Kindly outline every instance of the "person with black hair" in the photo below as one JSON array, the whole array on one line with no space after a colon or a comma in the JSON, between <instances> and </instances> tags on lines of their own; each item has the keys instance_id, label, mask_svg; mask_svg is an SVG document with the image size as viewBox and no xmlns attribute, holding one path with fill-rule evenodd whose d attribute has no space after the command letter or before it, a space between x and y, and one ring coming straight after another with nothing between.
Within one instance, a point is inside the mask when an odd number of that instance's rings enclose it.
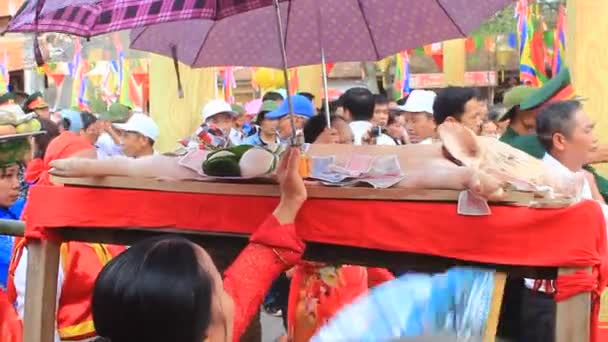
<instances>
[{"instance_id":1,"label":"person with black hair","mask_svg":"<svg viewBox=\"0 0 608 342\"><path fill-rule=\"evenodd\" d=\"M407 95L402 98L396 101L397 105L400 106L404 106L406 103L408 99L408 96L410 95Z\"/></svg>"},{"instance_id":2,"label":"person with black hair","mask_svg":"<svg viewBox=\"0 0 608 342\"><path fill-rule=\"evenodd\" d=\"M61 112L62 119L60 125L60 131L64 132L69 131L78 134L94 145L101 134L101 128L97 118L92 114L86 111L81 112L72 110L65 110Z\"/></svg>"},{"instance_id":3,"label":"person with black hair","mask_svg":"<svg viewBox=\"0 0 608 342\"><path fill-rule=\"evenodd\" d=\"M353 135L350 127L343 118L335 115L330 115L331 128L327 128L327 119L325 115L316 115L307 122L303 130L305 141L307 143L326 143L349 144L353 144Z\"/></svg>"},{"instance_id":4,"label":"person with black hair","mask_svg":"<svg viewBox=\"0 0 608 342\"><path fill-rule=\"evenodd\" d=\"M296 94L301 95L305 97L311 101L312 102L314 102L315 97L312 93L308 92L299 92Z\"/></svg>"},{"instance_id":5,"label":"person with black hair","mask_svg":"<svg viewBox=\"0 0 608 342\"><path fill-rule=\"evenodd\" d=\"M546 152L543 158L543 162L558 174L569 177L574 181L577 177L582 180L583 184L580 197L584 200L596 200L600 202L605 216L608 210L598 190L592 190L593 175L587 176L583 171L583 167L589 159L592 152L597 146L597 140L593 133L594 125L582 108L580 102L571 100L556 102L541 110L536 119L536 130L540 144L545 148ZM555 289L553 281L525 279L526 288L522 294L521 317L521 341L553 341L555 337L555 324L556 306L554 298Z\"/></svg>"},{"instance_id":6,"label":"person with black hair","mask_svg":"<svg viewBox=\"0 0 608 342\"><path fill-rule=\"evenodd\" d=\"M57 297L57 319L55 340L83 340L96 336L90 314L90 296L92 292L93 282L104 263L124 250L124 246L69 241L62 244L62 249L66 252L61 254L57 282L59 291ZM98 122L95 116L90 113L70 110L62 112L62 132L47 145L44 155L41 169L37 177L36 185L53 186L49 173L53 161L72 157L91 158L96 158L96 152L94 144L100 131ZM15 272L9 274L9 297L19 317L24 318L25 291L27 280L28 248L28 240L22 240L15 244L10 266Z\"/></svg>"},{"instance_id":7,"label":"person with black hair","mask_svg":"<svg viewBox=\"0 0 608 342\"><path fill-rule=\"evenodd\" d=\"M265 93L263 97L262 96L262 101L274 101L279 105L284 101L284 97L279 93L277 92L271 91L266 93Z\"/></svg>"},{"instance_id":8,"label":"person with black hair","mask_svg":"<svg viewBox=\"0 0 608 342\"><path fill-rule=\"evenodd\" d=\"M279 119L270 119L266 117L266 114L273 111L278 108L278 104L274 101L269 100L263 102L257 115L255 121L257 128L255 133L245 138L243 144L263 146L275 147L280 144L280 139L278 133Z\"/></svg>"},{"instance_id":9,"label":"person with black hair","mask_svg":"<svg viewBox=\"0 0 608 342\"><path fill-rule=\"evenodd\" d=\"M483 117L486 113L485 102L477 89L468 87L458 87L450 86L441 90L435 99L433 107L433 111L435 122L438 126L444 122L458 122L470 129L476 134L480 134Z\"/></svg>"},{"instance_id":10,"label":"person with black hair","mask_svg":"<svg viewBox=\"0 0 608 342\"><path fill-rule=\"evenodd\" d=\"M304 243L296 236L294 224L296 216L307 197L306 189L298 170L300 155L298 148L291 148L282 161L278 171L281 199L274 211L252 236L249 244L224 274L223 279L209 254L199 246L182 237L164 237L148 239L137 243L105 265L96 280L92 300L93 321L98 335L111 342L165 342L238 341L250 320L258 311L263 298L273 279L299 261L304 249Z\"/></svg>"},{"instance_id":11,"label":"person with black hair","mask_svg":"<svg viewBox=\"0 0 608 342\"><path fill-rule=\"evenodd\" d=\"M389 115L387 127L387 135L393 139L397 145L404 145L409 143L409 137L406 130L406 122L404 113L396 109L392 109L389 111Z\"/></svg>"},{"instance_id":12,"label":"person with black hair","mask_svg":"<svg viewBox=\"0 0 608 342\"><path fill-rule=\"evenodd\" d=\"M363 143L364 137L370 130L374 126L371 122L373 118L375 104L374 99L374 95L368 89L361 87L355 87L347 90L342 96L342 104L344 116L348 120L350 121L350 126L353 132L355 145L360 145Z\"/></svg>"},{"instance_id":13,"label":"person with black hair","mask_svg":"<svg viewBox=\"0 0 608 342\"><path fill-rule=\"evenodd\" d=\"M386 96L379 94L374 94L374 111L372 121L372 123L377 126L384 127L388 126L389 114L389 101Z\"/></svg>"},{"instance_id":14,"label":"person with black hair","mask_svg":"<svg viewBox=\"0 0 608 342\"><path fill-rule=\"evenodd\" d=\"M25 181L30 184L37 182L43 170L43 162L48 146L54 138L55 139L59 134L59 126L49 119L38 118L41 124L41 131L45 132L44 134L38 135L33 138L32 149L32 160L27 165L24 177Z\"/></svg>"}]
</instances>

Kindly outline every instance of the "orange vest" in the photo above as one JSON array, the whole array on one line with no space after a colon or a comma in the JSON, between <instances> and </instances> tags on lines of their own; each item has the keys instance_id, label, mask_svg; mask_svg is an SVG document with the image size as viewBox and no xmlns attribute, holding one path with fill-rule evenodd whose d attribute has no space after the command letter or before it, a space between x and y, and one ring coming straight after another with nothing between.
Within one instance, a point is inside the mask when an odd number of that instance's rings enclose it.
<instances>
[{"instance_id":1,"label":"orange vest","mask_svg":"<svg viewBox=\"0 0 608 342\"><path fill-rule=\"evenodd\" d=\"M96 336L91 311L91 300L96 278L103 267L109 260L124 251L126 247L121 246L76 242L68 242L61 245L61 260L64 273L64 280L59 301L56 320L58 332L61 340L80 340ZM11 262L9 278L9 290L13 303L16 299L16 293L14 289L14 273L20 258L20 251L25 245L23 241L15 242L15 250Z\"/></svg>"}]
</instances>

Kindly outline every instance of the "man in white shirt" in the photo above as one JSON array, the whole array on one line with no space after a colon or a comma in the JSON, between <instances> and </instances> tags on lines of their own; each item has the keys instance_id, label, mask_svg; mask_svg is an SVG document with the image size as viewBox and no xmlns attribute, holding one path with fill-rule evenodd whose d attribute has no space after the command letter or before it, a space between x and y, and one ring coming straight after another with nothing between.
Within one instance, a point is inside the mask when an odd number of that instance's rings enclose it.
<instances>
[{"instance_id":1,"label":"man in white shirt","mask_svg":"<svg viewBox=\"0 0 608 342\"><path fill-rule=\"evenodd\" d=\"M355 145L362 145L364 140L375 139L377 144L397 145L393 139L385 134L372 123L374 117L375 101L375 97L368 89L361 87L354 87L346 91L342 96L344 117L353 118L349 125L353 133ZM388 103L385 104L388 110ZM388 120L388 111L387 113Z\"/></svg>"},{"instance_id":2,"label":"man in white shirt","mask_svg":"<svg viewBox=\"0 0 608 342\"><path fill-rule=\"evenodd\" d=\"M481 128L487 108L485 102L477 89L468 87L454 87L450 86L443 89L436 96L433 106L433 113L436 125L440 125L444 122L458 122L470 129L478 136L481 132Z\"/></svg>"},{"instance_id":3,"label":"man in white shirt","mask_svg":"<svg viewBox=\"0 0 608 342\"><path fill-rule=\"evenodd\" d=\"M408 134L412 143L431 144L436 137L436 124L433 115L433 106L436 96L436 95L433 91L421 90L412 90L404 106L399 106L399 108L406 113L406 126Z\"/></svg>"},{"instance_id":4,"label":"man in white shirt","mask_svg":"<svg viewBox=\"0 0 608 342\"><path fill-rule=\"evenodd\" d=\"M124 155L128 157L137 158L156 154L154 146L159 134L159 129L156 123L147 115L141 113L137 113L132 115L130 119L124 124L115 124L114 126L123 132L122 137L122 146Z\"/></svg>"},{"instance_id":5,"label":"man in white shirt","mask_svg":"<svg viewBox=\"0 0 608 342\"><path fill-rule=\"evenodd\" d=\"M120 133L114 129L113 124L118 124L125 123L133 113L129 107L119 103L113 103L106 112L100 114L99 118L103 125L104 132L100 136L95 144L97 149L97 159L105 159L117 156L121 156L123 155L122 151Z\"/></svg>"},{"instance_id":6,"label":"man in white shirt","mask_svg":"<svg viewBox=\"0 0 608 342\"><path fill-rule=\"evenodd\" d=\"M567 177L578 178L583 180L580 196L581 200L593 200L592 192L589 184L583 173L583 166L590 160L592 152L597 148L597 140L594 135L594 124L583 110L579 101L560 101L549 105L538 114L536 121L536 129L539 141L548 152L544 155L543 160L552 170ZM522 303L522 325L523 341L552 341L554 337L555 317L554 285L552 281L543 280L525 279L526 290L524 291ZM607 212L605 202L599 198L605 216Z\"/></svg>"}]
</instances>

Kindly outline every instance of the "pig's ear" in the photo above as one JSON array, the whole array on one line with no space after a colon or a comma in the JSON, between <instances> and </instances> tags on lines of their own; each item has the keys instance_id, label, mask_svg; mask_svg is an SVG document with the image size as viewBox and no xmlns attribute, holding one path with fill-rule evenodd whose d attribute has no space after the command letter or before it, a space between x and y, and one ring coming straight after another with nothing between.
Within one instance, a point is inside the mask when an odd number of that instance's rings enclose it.
<instances>
[{"instance_id":1,"label":"pig's ear","mask_svg":"<svg viewBox=\"0 0 608 342\"><path fill-rule=\"evenodd\" d=\"M455 159L461 162L463 165L471 167L478 167L481 161L482 155L481 147L478 139L474 132L459 123L445 122L437 127L439 137L441 140L446 151Z\"/></svg>"}]
</instances>

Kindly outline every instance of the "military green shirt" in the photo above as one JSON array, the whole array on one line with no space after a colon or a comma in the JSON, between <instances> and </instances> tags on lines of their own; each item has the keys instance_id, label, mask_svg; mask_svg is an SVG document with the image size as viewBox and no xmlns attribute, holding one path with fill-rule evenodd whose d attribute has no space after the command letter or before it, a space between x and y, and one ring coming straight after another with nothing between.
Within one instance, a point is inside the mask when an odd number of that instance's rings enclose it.
<instances>
[{"instance_id":1,"label":"military green shirt","mask_svg":"<svg viewBox=\"0 0 608 342\"><path fill-rule=\"evenodd\" d=\"M513 147L521 150L539 159L544 158L545 150L535 134L525 135L520 135L514 130L509 126L505 132L500 138L500 142L501 141Z\"/></svg>"},{"instance_id":2,"label":"military green shirt","mask_svg":"<svg viewBox=\"0 0 608 342\"><path fill-rule=\"evenodd\" d=\"M509 126L508 126L506 130L500 138L499 140L507 144L511 145L512 140L519 136L519 134Z\"/></svg>"},{"instance_id":3,"label":"military green shirt","mask_svg":"<svg viewBox=\"0 0 608 342\"><path fill-rule=\"evenodd\" d=\"M520 135L509 126L500 139L501 141L513 147L521 150L531 155L536 158L541 159L543 158L546 151L535 134L525 135ZM601 175L591 166L585 166L584 169L590 172L594 175L598 189L603 198L608 202L608 180Z\"/></svg>"}]
</instances>

